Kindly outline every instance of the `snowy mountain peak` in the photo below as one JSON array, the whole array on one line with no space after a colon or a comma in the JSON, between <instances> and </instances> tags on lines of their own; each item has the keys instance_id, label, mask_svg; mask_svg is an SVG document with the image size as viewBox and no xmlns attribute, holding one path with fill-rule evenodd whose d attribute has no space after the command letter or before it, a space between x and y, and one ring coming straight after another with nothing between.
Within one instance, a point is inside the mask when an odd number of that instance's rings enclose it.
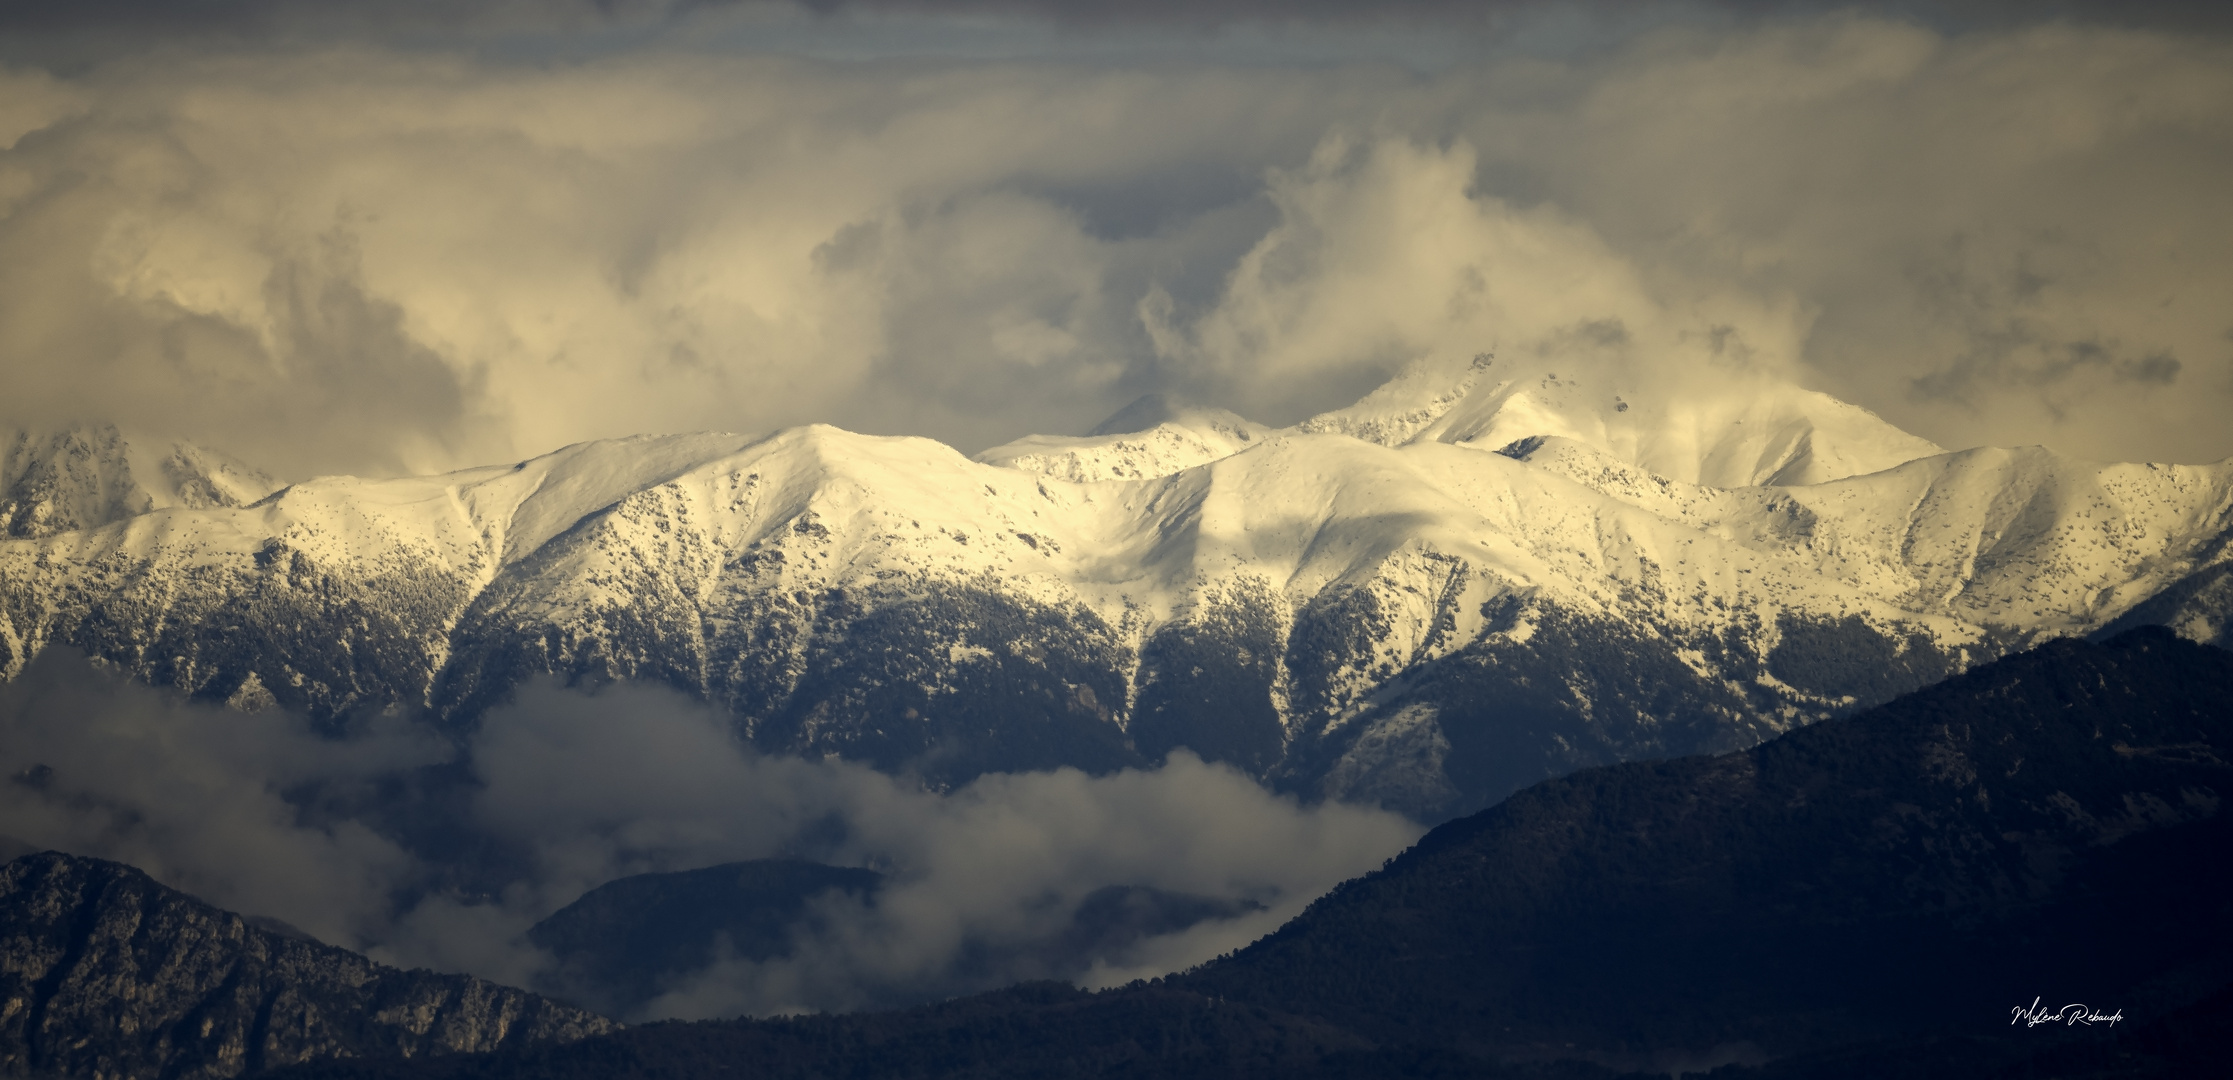
<instances>
[{"instance_id":1,"label":"snowy mountain peak","mask_svg":"<svg viewBox=\"0 0 2233 1080\"><path fill-rule=\"evenodd\" d=\"M163 508L203 509L240 506L260 499L278 487L269 476L226 456L187 442L129 435L106 423L48 431L0 428L0 537L33 538L95 527Z\"/></svg>"},{"instance_id":2,"label":"snowy mountain peak","mask_svg":"<svg viewBox=\"0 0 2233 1080\"><path fill-rule=\"evenodd\" d=\"M1213 462L1257 444L1274 430L1226 410L1189 405L1164 394L1150 394L1135 400L1081 437L1032 435L979 453L975 461L1028 471L1072 482L1155 478Z\"/></svg>"},{"instance_id":3,"label":"snowy mountain peak","mask_svg":"<svg viewBox=\"0 0 2233 1080\"><path fill-rule=\"evenodd\" d=\"M1446 418L1453 408L1469 398L1496 364L1493 353L1475 354L1462 369L1452 372L1451 365L1426 358L1408 365L1394 377L1352 405L1307 419L1297 426L1300 431L1344 434L1388 447L1413 441L1425 430Z\"/></svg>"},{"instance_id":4,"label":"snowy mountain peak","mask_svg":"<svg viewBox=\"0 0 2233 1080\"><path fill-rule=\"evenodd\" d=\"M1507 359L1485 352L1464 358L1431 357L1417 361L1358 403L1305 420L1300 430L1341 433L1389 446L1432 441L1494 451L1537 435L1559 437L1589 445L1662 477L1716 487L1811 484L1885 469L1944 451L1863 409L1781 380L1759 375L1730 375L1710 385L1655 384L1633 373L1569 365L1545 356Z\"/></svg>"}]
</instances>

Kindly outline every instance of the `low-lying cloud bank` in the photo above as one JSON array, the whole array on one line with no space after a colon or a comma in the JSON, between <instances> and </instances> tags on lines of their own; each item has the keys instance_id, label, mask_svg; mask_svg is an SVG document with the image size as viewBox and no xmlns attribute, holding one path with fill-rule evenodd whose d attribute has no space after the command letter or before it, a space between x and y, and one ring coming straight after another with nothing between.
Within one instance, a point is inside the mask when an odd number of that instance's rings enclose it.
<instances>
[{"instance_id":1,"label":"low-lying cloud bank","mask_svg":"<svg viewBox=\"0 0 2233 1080\"><path fill-rule=\"evenodd\" d=\"M1445 348L1577 351L1574 327L1619 322L1632 337L1624 363L1679 383L1733 356L1854 400L1945 446L2042 442L2095 458L2214 460L2233 452L2221 415L2233 400L2233 207L2221 194L2233 157L2233 49L2221 34L1984 20L1963 33L1852 13L1740 17L1712 12L1588 47L1498 52L1425 70L1380 63L1228 61L1217 42L1163 56L803 60L755 37L744 11L716 46L662 38L561 63L430 47L200 43L54 73L31 65L0 72L0 423L104 419L202 439L284 474L442 468L526 455L582 438L685 429L755 430L813 421L939 437L970 450L1034 431L1079 431L1141 392L1176 389L1278 424L1345 401L1405 360Z\"/></svg>"},{"instance_id":2,"label":"low-lying cloud bank","mask_svg":"<svg viewBox=\"0 0 2233 1080\"><path fill-rule=\"evenodd\" d=\"M989 776L944 795L846 762L764 757L745 748L713 712L664 690L620 685L591 696L539 685L487 716L463 753L403 718L377 718L340 739L317 734L295 717L187 704L50 650L0 696L0 832L30 844L127 861L222 906L281 920L394 963L472 972L523 986L549 986L555 965L523 938L531 924L613 877L783 855L879 869L888 882L873 904L830 896L789 957L759 963L714 956L651 1004L646 1015L695 1017L841 1009L936 997L1034 977L1103 985L1194 965L1267 932L1337 881L1371 870L1417 837L1420 827L1390 813L1341 805L1303 806L1182 753L1160 769L1092 777L1076 771ZM1110 954L1049 965L1047 949L1089 895L1108 886L1140 886L1249 905L1253 913L1127 944Z\"/></svg>"}]
</instances>

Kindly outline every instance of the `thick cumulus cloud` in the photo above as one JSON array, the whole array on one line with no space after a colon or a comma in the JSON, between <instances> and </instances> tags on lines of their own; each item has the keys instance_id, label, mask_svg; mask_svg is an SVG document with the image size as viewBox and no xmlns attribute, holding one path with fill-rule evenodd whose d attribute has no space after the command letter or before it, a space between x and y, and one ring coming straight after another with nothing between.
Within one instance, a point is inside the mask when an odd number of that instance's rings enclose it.
<instances>
[{"instance_id":1,"label":"thick cumulus cloud","mask_svg":"<svg viewBox=\"0 0 2233 1080\"><path fill-rule=\"evenodd\" d=\"M1279 423L1342 403L1410 357L1481 340L1530 349L1578 326L1621 324L1636 364L1679 382L1742 342L1752 363L1862 403L1942 445L2043 442L2092 457L2207 460L2233 453L2219 417L2233 395L2233 327L2218 302L2233 284L2233 211L2217 192L2233 152L2233 52L2222 38L2063 24L1947 32L1878 19L1798 13L1762 22L1705 19L1546 59L1510 50L1424 74L1391 66L1139 59L810 61L739 51L614 51L562 64L368 47L156 51L66 74L10 70L0 121L0 360L8 380L0 422L101 419L204 439L281 473L431 469L532 453L583 438L685 428L757 429L811 421L935 436L971 449L1031 431L1079 431L1141 392L1178 389Z\"/></svg>"},{"instance_id":2,"label":"thick cumulus cloud","mask_svg":"<svg viewBox=\"0 0 2233 1080\"><path fill-rule=\"evenodd\" d=\"M1614 367L1621 383L1665 394L1742 394L1754 379L1795 377L1806 321L1789 296L1767 299L1743 289L1694 288L1677 302L1650 287L1635 267L1586 226L1549 204L1523 208L1470 190L1480 165L1471 145L1427 146L1391 138L1363 144L1336 137L1320 145L1305 168L1272 173L1268 187L1280 223L1238 261L1214 307L1182 325L1170 294L1156 289L1142 302L1141 313L1159 352L1204 383L1208 394L1233 400L1250 414L1296 420L1322 402L1318 388L1349 378L1356 383L1336 397L1357 396L1415 357L1468 358L1482 352L1521 356L1567 369Z\"/></svg>"},{"instance_id":3,"label":"thick cumulus cloud","mask_svg":"<svg viewBox=\"0 0 2233 1080\"><path fill-rule=\"evenodd\" d=\"M1051 410L1060 424L1090 423L1135 354L1132 302L1149 273L1232 230L1217 214L1169 222L1128 192L1133 178L1218 189L1282 153L1278 131L1231 144L1233 131L1289 94L1340 91L1296 79L1006 70L859 71L777 60L622 62L562 71L487 70L462 61L351 54L152 62L52 88L54 121L19 138L4 162L0 347L10 371L9 420L36 422L98 414L138 427L179 427L283 471L442 466L640 430L765 427L826 419L858 428L926 431L964 444L1026 429ZM1123 220L1101 233L1064 191L1086 191Z\"/></svg>"},{"instance_id":4,"label":"thick cumulus cloud","mask_svg":"<svg viewBox=\"0 0 2233 1080\"><path fill-rule=\"evenodd\" d=\"M694 1017L839 1009L931 999L1038 977L1106 984L1194 965L1267 932L1338 881L1373 869L1422 831L1390 813L1335 804L1306 807L1183 754L1156 771L990 775L945 795L850 763L759 756L742 746L725 718L667 691L621 685L590 696L538 685L491 713L462 748L392 717L338 737L286 716L195 705L111 677L80 659L48 653L0 695L0 837L127 862L222 906L275 918L395 964L467 971L518 985L579 992L524 935L534 923L599 884L623 876L784 855L879 869L887 882L872 904L827 896L786 957L759 963L709 953L704 969L680 974L643 1015ZM1092 950L1053 949L1085 900L1112 886L1202 897L1243 913Z\"/></svg>"}]
</instances>

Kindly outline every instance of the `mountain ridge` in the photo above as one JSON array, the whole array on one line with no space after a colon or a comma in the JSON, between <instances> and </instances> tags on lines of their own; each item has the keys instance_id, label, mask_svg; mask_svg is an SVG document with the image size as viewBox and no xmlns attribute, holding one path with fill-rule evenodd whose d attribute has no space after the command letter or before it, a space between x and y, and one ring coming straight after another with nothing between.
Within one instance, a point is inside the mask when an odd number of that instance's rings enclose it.
<instances>
[{"instance_id":1,"label":"mountain ridge","mask_svg":"<svg viewBox=\"0 0 2233 1080\"><path fill-rule=\"evenodd\" d=\"M158 509L96 528L0 542L0 673L11 677L50 643L76 646L147 681L248 708L279 705L334 724L363 709L421 709L442 725L465 725L528 678L661 681L730 711L753 743L771 752L836 753L952 786L984 771L1138 766L1183 745L1306 796L1373 800L1429 821L1481 806L1537 778L1625 758L1735 749L1802 723L1860 708L2039 639L2096 632L2174 586L2225 565L2233 526L2233 466L2089 465L2036 449L1960 451L1809 485L1719 488L1661 476L1596 445L1551 433L1490 447L1408 435L1392 446L1332 431L1254 431L1240 450L1160 475L1078 481L968 459L940 443L812 426L762 435L645 436L579 444L534 459L431 477L305 480L244 507ZM2181 625L2207 625L2220 595L2192 589ZM1162 404L1162 427L1201 414Z\"/></svg>"}]
</instances>

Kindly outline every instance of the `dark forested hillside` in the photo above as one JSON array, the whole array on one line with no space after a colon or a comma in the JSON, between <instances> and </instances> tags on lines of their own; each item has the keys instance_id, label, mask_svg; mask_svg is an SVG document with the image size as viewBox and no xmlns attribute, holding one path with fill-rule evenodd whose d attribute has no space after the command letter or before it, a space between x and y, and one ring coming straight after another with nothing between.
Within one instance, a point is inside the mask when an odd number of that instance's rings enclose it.
<instances>
[{"instance_id":1,"label":"dark forested hillside","mask_svg":"<svg viewBox=\"0 0 2233 1080\"><path fill-rule=\"evenodd\" d=\"M2233 933L2233 834L2219 809L2233 786L2233 657L2151 629L2102 645L2066 640L1996 663L1851 720L1813 726L1742 753L1595 769L1532 787L1486 812L1438 828L1380 873L1346 884L1268 939L1183 981L1201 991L1333 1018L1377 1041L1458 1041L1500 1054L1553 1053L1571 1044L1637 1063L1747 1044L1766 1054L1901 1032L2006 1026L2009 1007L2043 996L2098 1004L2176 998L2225 975Z\"/></svg>"},{"instance_id":2,"label":"dark forested hillside","mask_svg":"<svg viewBox=\"0 0 2233 1080\"><path fill-rule=\"evenodd\" d=\"M1268 939L1194 972L1095 996L1058 987L1020 988L903 1013L655 1026L526 1054L304 1067L296 1076L1168 1076L1593 1075L1713 1067L1778 1075L2024 1075L2045 1060L2090 1060L2095 1075L2184 1075L2223 1050L2233 975L2233 833L2220 807L2233 782L2233 656L2148 629L2102 644L2065 640L1995 663L1850 720L1823 723L1738 754L1612 766L1540 784L1485 812L1441 827L1378 873L1345 884ZM2037 1001L2122 1014L2118 1025L2011 1025L2013 1010Z\"/></svg>"},{"instance_id":3,"label":"dark forested hillside","mask_svg":"<svg viewBox=\"0 0 2233 1080\"><path fill-rule=\"evenodd\" d=\"M117 1078L225 1077L314 1058L339 1056L404 1058L510 1049L612 1031L618 1026L599 1016L473 977L386 968L358 954L268 929L163 886L135 868L50 852L23 856L0 868L0 1075Z\"/></svg>"}]
</instances>

